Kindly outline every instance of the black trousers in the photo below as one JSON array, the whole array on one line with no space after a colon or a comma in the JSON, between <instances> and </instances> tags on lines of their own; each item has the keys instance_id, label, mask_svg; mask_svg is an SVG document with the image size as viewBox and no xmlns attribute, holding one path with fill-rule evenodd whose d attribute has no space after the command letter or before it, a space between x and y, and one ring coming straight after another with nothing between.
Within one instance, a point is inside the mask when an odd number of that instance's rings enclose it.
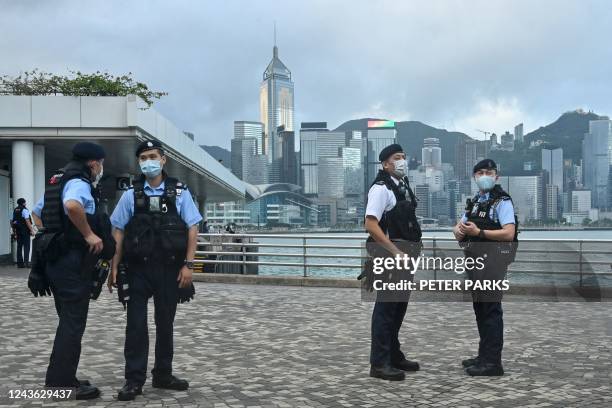
<instances>
[{"instance_id":1,"label":"black trousers","mask_svg":"<svg viewBox=\"0 0 612 408\"><path fill-rule=\"evenodd\" d=\"M163 377L172 374L173 347L173 325L176 312L178 283L177 278L180 266L169 266L156 262L137 265L130 265L128 272L130 298L127 304L127 315L126 336L124 352L125 360L125 378L127 382L139 385L143 385L146 379L147 365L149 350L149 341L147 319L147 309L149 297L154 297L154 314L156 330L155 361L152 373L154 377Z\"/></svg>"},{"instance_id":2,"label":"black trousers","mask_svg":"<svg viewBox=\"0 0 612 408\"><path fill-rule=\"evenodd\" d=\"M27 232L17 232L17 261L18 265L23 265L30 262L30 246L31 245L30 234Z\"/></svg>"},{"instance_id":3,"label":"black trousers","mask_svg":"<svg viewBox=\"0 0 612 408\"><path fill-rule=\"evenodd\" d=\"M503 332L504 328L503 319L503 311L501 302L504 293L500 291L494 291L472 290L473 305L479 336L479 341L478 356L484 363L497 364L501 364L503 344ZM507 265L493 262L488 262L482 271L473 271L469 273L472 280L504 280L507 270Z\"/></svg>"},{"instance_id":4,"label":"black trousers","mask_svg":"<svg viewBox=\"0 0 612 408\"><path fill-rule=\"evenodd\" d=\"M53 292L56 310L59 320L47 371L45 385L59 387L71 387L76 386L76 374L80 358L82 337L85 331L90 297L90 280L81 276L81 262L83 254L78 250L71 249L54 262L48 262L46 266L46 274Z\"/></svg>"},{"instance_id":5,"label":"black trousers","mask_svg":"<svg viewBox=\"0 0 612 408\"><path fill-rule=\"evenodd\" d=\"M372 317L371 332L371 344L370 363L377 367L394 364L405 360L405 356L400 349L400 344L398 336L407 308L408 302L387 302L377 301L374 306Z\"/></svg>"},{"instance_id":6,"label":"black trousers","mask_svg":"<svg viewBox=\"0 0 612 408\"><path fill-rule=\"evenodd\" d=\"M501 364L502 351L503 347L503 312L501 302L473 302L473 307L475 314L480 339L479 344L478 355L483 362L494 364Z\"/></svg>"}]
</instances>

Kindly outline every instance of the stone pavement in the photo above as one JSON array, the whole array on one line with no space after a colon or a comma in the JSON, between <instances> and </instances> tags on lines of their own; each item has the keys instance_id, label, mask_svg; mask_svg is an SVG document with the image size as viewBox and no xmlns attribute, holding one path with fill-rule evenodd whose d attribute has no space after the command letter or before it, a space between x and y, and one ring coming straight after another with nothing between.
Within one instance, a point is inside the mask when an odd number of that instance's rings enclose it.
<instances>
[{"instance_id":1,"label":"stone pavement","mask_svg":"<svg viewBox=\"0 0 612 408\"><path fill-rule=\"evenodd\" d=\"M175 327L175 374L190 380L191 388L184 393L152 389L149 378L142 395L130 404L116 401L116 391L123 383L123 349L125 314L116 297L105 291L99 300L91 303L88 325L84 338L79 377L92 380L103 392L102 398L93 401L67 402L8 400L8 389L41 388L57 321L52 298L34 299L26 288L25 273L4 267L0 272L0 310L2 314L0 334L0 406L114 406L291 407L350 407L612 407L612 316L610 303L541 303L505 302L505 375L500 378L469 378L462 372L460 359L473 355L478 342L471 303L433 302L411 302L401 336L404 350L409 357L421 361L421 371L408 374L405 382L391 382L368 378L369 329L372 304L361 302L358 289L342 289L196 283L196 300L179 307Z\"/></svg>"}]
</instances>

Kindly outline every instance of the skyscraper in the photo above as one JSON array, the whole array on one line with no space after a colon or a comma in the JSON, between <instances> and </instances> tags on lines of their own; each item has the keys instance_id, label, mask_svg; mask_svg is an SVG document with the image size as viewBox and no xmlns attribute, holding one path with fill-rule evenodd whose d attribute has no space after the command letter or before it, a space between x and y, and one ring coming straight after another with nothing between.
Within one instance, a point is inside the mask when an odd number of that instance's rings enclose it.
<instances>
[{"instance_id":1,"label":"skyscraper","mask_svg":"<svg viewBox=\"0 0 612 408\"><path fill-rule=\"evenodd\" d=\"M547 218L556 218L557 214L562 213L562 208L551 209L553 204L561 207L562 202L561 197L563 196L564 186L563 152L562 148L558 148L554 149L542 149L541 153L542 161L541 168L547 172L547 178L544 182L546 189L546 196ZM556 191L558 195L557 197L551 197L552 191ZM549 186L556 186L556 189L549 189Z\"/></svg>"},{"instance_id":2,"label":"skyscraper","mask_svg":"<svg viewBox=\"0 0 612 408\"><path fill-rule=\"evenodd\" d=\"M294 85L290 71L281 61L278 56L278 48L275 43L273 50L273 57L263 74L263 80L260 87L260 119L264 126L264 143L265 151L272 166L270 177L270 182L280 182L280 160L282 156L282 146L277 134L277 128L283 125L285 131L294 131Z\"/></svg>"},{"instance_id":3,"label":"skyscraper","mask_svg":"<svg viewBox=\"0 0 612 408\"><path fill-rule=\"evenodd\" d=\"M424 146L422 149L422 165L426 167L433 167L440 168L442 163L441 156L441 150L438 138L426 138L423 142Z\"/></svg>"},{"instance_id":4,"label":"skyscraper","mask_svg":"<svg viewBox=\"0 0 612 408\"><path fill-rule=\"evenodd\" d=\"M523 143L524 137L524 127L522 122L514 127L514 138L515 142L519 143Z\"/></svg>"},{"instance_id":5,"label":"skyscraper","mask_svg":"<svg viewBox=\"0 0 612 408\"><path fill-rule=\"evenodd\" d=\"M592 203L594 208L604 209L609 207L612 203L608 203L608 189L610 169L612 162L612 121L608 120L594 120L589 122L589 133L585 134L583 142L583 167L584 185L592 191Z\"/></svg>"},{"instance_id":6,"label":"skyscraper","mask_svg":"<svg viewBox=\"0 0 612 408\"><path fill-rule=\"evenodd\" d=\"M278 182L294 184L298 184L297 175L297 167L295 151L295 135L293 131L286 131L282 125L277 130L277 136L280 142L281 149L280 168L280 178Z\"/></svg>"},{"instance_id":7,"label":"skyscraper","mask_svg":"<svg viewBox=\"0 0 612 408\"><path fill-rule=\"evenodd\" d=\"M234 139L255 138L257 141L257 147L256 154L265 154L264 139L264 124L260 122L250 121L234 121Z\"/></svg>"},{"instance_id":8,"label":"skyscraper","mask_svg":"<svg viewBox=\"0 0 612 408\"><path fill-rule=\"evenodd\" d=\"M362 135L364 162L364 196L367 196L370 185L374 180L378 171L381 167L378 157L382 149L391 144L396 143L396 136L397 132L395 128L395 121L368 121L368 129L364 139Z\"/></svg>"}]
</instances>

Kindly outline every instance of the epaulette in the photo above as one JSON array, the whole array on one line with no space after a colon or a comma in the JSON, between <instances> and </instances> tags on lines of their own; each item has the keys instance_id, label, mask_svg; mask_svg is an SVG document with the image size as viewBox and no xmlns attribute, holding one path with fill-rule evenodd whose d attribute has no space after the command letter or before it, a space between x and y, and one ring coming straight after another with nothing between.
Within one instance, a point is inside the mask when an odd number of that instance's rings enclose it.
<instances>
[{"instance_id":1,"label":"epaulette","mask_svg":"<svg viewBox=\"0 0 612 408\"><path fill-rule=\"evenodd\" d=\"M381 185L386 185L385 181L381 180L377 182L374 184Z\"/></svg>"}]
</instances>

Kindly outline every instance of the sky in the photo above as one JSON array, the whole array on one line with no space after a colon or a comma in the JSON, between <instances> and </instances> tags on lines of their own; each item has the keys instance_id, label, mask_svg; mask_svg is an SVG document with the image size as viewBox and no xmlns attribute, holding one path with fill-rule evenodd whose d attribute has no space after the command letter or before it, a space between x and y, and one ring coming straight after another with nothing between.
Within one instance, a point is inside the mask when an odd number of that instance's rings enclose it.
<instances>
[{"instance_id":1,"label":"sky","mask_svg":"<svg viewBox=\"0 0 612 408\"><path fill-rule=\"evenodd\" d=\"M264 70L272 57L273 28L276 21L279 57L292 72L295 88L295 122L326 121L331 129L350 119L377 117L393 120L417 120L436 127L465 132L476 139L485 137L476 129L502 133L523 121L526 133L555 120L561 113L579 108L605 115L612 115L612 8L608 1L520 0L472 1L324 0L114 1L64 1L0 0L0 74L15 75L34 68L56 73L106 71L113 74L132 72L135 79L147 83L151 89L169 93L153 106L183 130L194 132L199 143L229 148L235 120L259 120L259 88Z\"/></svg>"}]
</instances>

